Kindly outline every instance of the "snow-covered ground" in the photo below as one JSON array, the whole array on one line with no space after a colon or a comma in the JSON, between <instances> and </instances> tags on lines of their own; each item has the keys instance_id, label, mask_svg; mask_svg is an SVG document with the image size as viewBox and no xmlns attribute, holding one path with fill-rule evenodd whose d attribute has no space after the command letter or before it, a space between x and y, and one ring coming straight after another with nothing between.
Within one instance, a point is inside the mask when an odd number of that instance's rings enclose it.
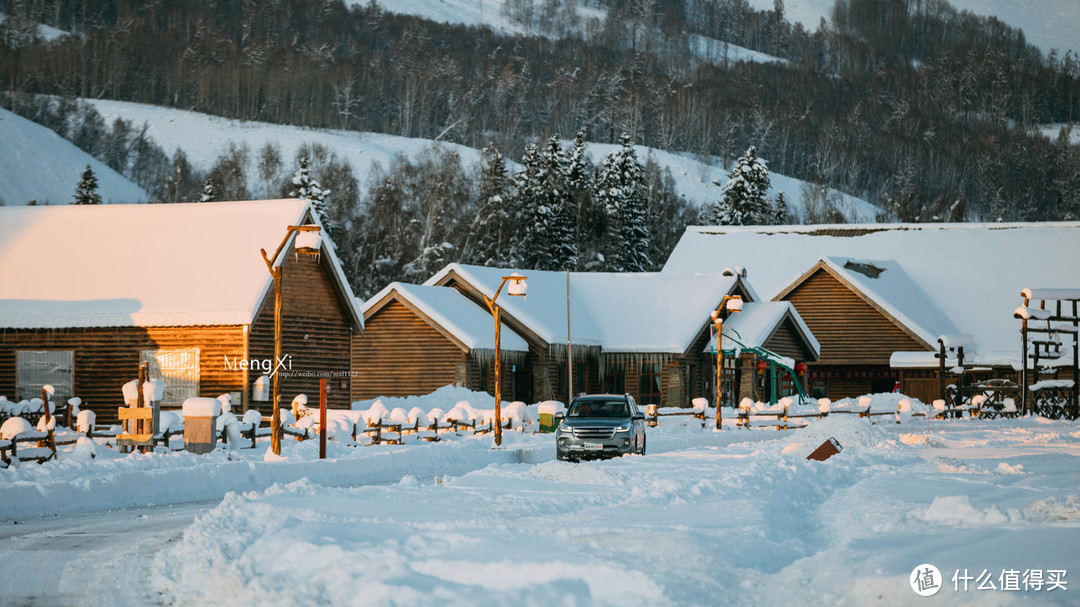
<instances>
[{"instance_id":1,"label":"snow-covered ground","mask_svg":"<svg viewBox=\"0 0 1080 607\"><path fill-rule=\"evenodd\" d=\"M873 417L873 421L837 411L858 403L833 403L833 415L795 431L750 430L729 427L718 434L688 416L661 417L659 426L648 430L649 455L577 464L554 461L553 435L507 431L502 449L493 449L491 435L446 435L439 443L349 447L331 442L330 460L318 461L316 441L283 443L283 457L267 455L267 446L201 456L178 452L123 456L99 445L97 459L63 452L59 461L0 471L0 518L27 524L37 542L48 544L45 530L54 513L218 499L191 523L153 523L154 511L130 524L142 566L101 572L113 585L146 588L163 604L736 605L830 604L920 604L908 576L923 563L941 571L937 602L946 604L1075 604L1080 538L1080 427L1075 421ZM35 551L18 550L27 540L19 536L0 544L0 571L25 570ZM24 578L0 576L0 597L33 597ZM447 394L402 402L382 399L385 407L445 407L452 396ZM806 455L829 437L842 445L842 451L826 461L808 461ZM95 550L94 535L75 541L59 531L55 543L75 551ZM871 405L878 410L895 410L899 395L875 395ZM86 573L67 566L57 573L59 585ZM66 604L100 604L101 596L68 597ZM113 604L136 604L140 594L120 593ZM122 527L133 516L118 510L112 527ZM107 513L90 520L95 526L109 521ZM356 409L370 409L375 403L358 403Z\"/></svg>"},{"instance_id":2,"label":"snow-covered ground","mask_svg":"<svg viewBox=\"0 0 1080 607\"><path fill-rule=\"evenodd\" d=\"M146 192L121 175L47 128L0 108L0 205L26 205L32 198L40 204L65 204L70 202L87 164L91 167L98 179L99 192L106 203L146 202Z\"/></svg>"}]
</instances>

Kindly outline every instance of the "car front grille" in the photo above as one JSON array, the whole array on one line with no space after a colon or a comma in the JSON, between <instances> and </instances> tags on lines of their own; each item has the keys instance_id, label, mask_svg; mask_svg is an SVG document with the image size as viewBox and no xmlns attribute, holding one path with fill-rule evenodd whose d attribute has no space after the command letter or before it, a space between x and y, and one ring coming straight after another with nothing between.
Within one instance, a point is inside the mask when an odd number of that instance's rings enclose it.
<instances>
[{"instance_id":1,"label":"car front grille","mask_svg":"<svg viewBox=\"0 0 1080 607\"><path fill-rule=\"evenodd\" d=\"M614 435L614 429L609 427L578 427L574 429L574 437L581 439L597 439L602 440L611 439Z\"/></svg>"}]
</instances>

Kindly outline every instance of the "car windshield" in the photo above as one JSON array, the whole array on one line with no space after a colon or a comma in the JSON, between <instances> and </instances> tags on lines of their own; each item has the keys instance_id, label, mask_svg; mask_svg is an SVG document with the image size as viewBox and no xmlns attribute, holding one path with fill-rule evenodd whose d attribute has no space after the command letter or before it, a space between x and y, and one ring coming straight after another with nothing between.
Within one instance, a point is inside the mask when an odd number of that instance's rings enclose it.
<instances>
[{"instance_id":1,"label":"car windshield","mask_svg":"<svg viewBox=\"0 0 1080 607\"><path fill-rule=\"evenodd\" d=\"M574 418L620 418L629 417L629 413L627 403L623 400L585 400L574 403L569 413L569 417Z\"/></svg>"}]
</instances>

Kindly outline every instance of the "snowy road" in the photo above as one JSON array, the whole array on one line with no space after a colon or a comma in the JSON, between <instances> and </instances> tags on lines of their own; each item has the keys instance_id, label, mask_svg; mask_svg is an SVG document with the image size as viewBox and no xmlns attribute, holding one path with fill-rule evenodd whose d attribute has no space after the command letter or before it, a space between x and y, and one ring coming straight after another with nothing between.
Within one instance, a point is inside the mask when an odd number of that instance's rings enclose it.
<instances>
[{"instance_id":1,"label":"snowy road","mask_svg":"<svg viewBox=\"0 0 1080 607\"><path fill-rule=\"evenodd\" d=\"M219 500L187 504L160 506L36 518L10 523L0 529L0 590L3 604L24 606L145 605L164 604L148 582L153 558L165 545L178 539L197 516L217 504Z\"/></svg>"},{"instance_id":2,"label":"snowy road","mask_svg":"<svg viewBox=\"0 0 1080 607\"><path fill-rule=\"evenodd\" d=\"M751 605L824 604L1075 605L1080 563L1080 425L1034 418L1015 420L867 420L849 416L831 416L797 432L729 430L719 434L675 418L649 430L650 455L578 464L554 461L551 435L508 433L506 449L492 450L490 436L447 436L443 443L359 448L337 445L338 459L319 463L309 443L288 443L286 460L253 451L198 456L180 453L67 463L6 471L11 479L0 493L0 514L14 512L0 528L0 605L391 605ZM159 505L182 494L199 501L228 484L233 490L224 498L180 505L31 517L66 496L86 509L152 496ZM941 568L941 595L927 601L912 593L907 576L924 562ZM808 462L804 456L829 436L838 439L844 451L826 462ZM970 587L954 587L953 575L971 575Z\"/></svg>"}]
</instances>

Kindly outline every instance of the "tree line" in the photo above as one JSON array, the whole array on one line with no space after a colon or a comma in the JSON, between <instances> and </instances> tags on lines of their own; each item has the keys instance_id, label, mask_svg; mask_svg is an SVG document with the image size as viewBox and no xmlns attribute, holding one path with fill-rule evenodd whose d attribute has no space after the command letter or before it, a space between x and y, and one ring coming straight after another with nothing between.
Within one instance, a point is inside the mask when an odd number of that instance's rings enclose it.
<instances>
[{"instance_id":1,"label":"tree line","mask_svg":"<svg viewBox=\"0 0 1080 607\"><path fill-rule=\"evenodd\" d=\"M504 36L487 28L446 25L386 12L374 4L349 7L337 0L156 0L148 3L131 0L0 0L0 9L11 15L0 31L6 48L0 59L0 83L13 99L33 93L140 101L231 117L310 126L374 131L452 141L478 148L491 143L515 158L524 154L526 143L581 130L588 141L616 143L625 132L637 143L727 163L752 145L776 172L825 185L881 205L894 220L923 221L953 217L989 220L1071 219L1080 216L1080 155L1062 139L1042 136L1032 128L1043 123L1072 123L1080 113L1080 62L1073 53L1043 57L1018 31L996 20L961 12L940 0L841 0L815 32L788 22L782 0L766 11L754 10L746 0L594 0L607 10L604 19L585 19L576 2L515 0L505 9L538 35ZM782 58L782 63L711 62L699 57L700 39L740 45ZM18 24L36 20L79 34L49 43L28 38Z\"/></svg>"}]
</instances>

